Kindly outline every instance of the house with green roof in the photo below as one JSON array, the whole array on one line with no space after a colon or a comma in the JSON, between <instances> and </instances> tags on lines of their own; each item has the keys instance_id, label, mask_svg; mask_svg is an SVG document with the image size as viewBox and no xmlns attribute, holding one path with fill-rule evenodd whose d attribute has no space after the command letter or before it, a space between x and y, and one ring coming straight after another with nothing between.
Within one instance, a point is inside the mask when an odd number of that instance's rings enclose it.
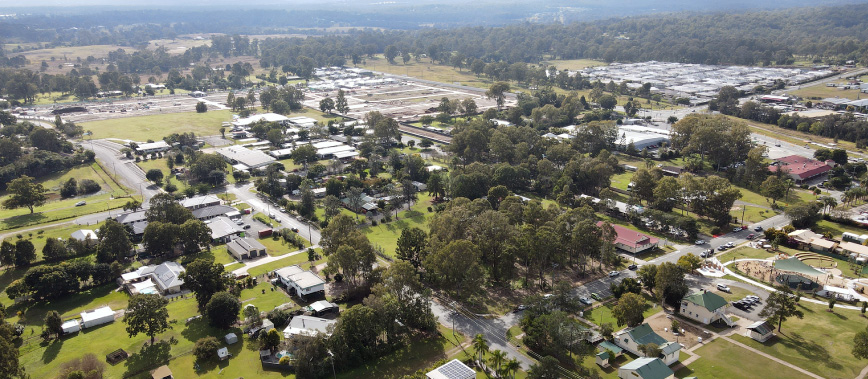
<instances>
[{"instance_id":1,"label":"house with green roof","mask_svg":"<svg viewBox=\"0 0 868 379\"><path fill-rule=\"evenodd\" d=\"M668 341L653 331L649 324L645 323L644 324L622 331L615 335L614 341L616 345L629 352L638 356L645 356L639 350L640 345L656 344L661 350L661 359L667 365L673 364L679 360L679 353L682 346L675 342Z\"/></svg>"},{"instance_id":2,"label":"house with green roof","mask_svg":"<svg viewBox=\"0 0 868 379\"><path fill-rule=\"evenodd\" d=\"M687 296L682 299L679 312L681 315L706 325L713 323L719 320L730 326L734 324L732 320L727 317L725 313L729 303L722 297L712 292L702 290L701 292L695 293Z\"/></svg>"},{"instance_id":3,"label":"house with green roof","mask_svg":"<svg viewBox=\"0 0 868 379\"><path fill-rule=\"evenodd\" d=\"M660 358L650 358L645 357L638 358L620 367L618 371L618 377L621 379L665 379L676 378L674 373Z\"/></svg>"}]
</instances>

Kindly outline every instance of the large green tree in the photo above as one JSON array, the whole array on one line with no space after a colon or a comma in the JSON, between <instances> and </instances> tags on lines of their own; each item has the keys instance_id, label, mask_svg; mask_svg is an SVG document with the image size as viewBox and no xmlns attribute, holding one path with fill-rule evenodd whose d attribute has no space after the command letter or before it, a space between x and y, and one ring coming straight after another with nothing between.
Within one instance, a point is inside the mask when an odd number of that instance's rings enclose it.
<instances>
[{"instance_id":1,"label":"large green tree","mask_svg":"<svg viewBox=\"0 0 868 379\"><path fill-rule=\"evenodd\" d=\"M34 178L24 175L16 179L12 180L7 186L6 190L9 194L8 198L3 201L3 206L8 209L14 209L24 207L29 208L31 215L34 211L34 207L43 205L47 199L46 190L40 183L34 183Z\"/></svg>"},{"instance_id":2,"label":"large green tree","mask_svg":"<svg viewBox=\"0 0 868 379\"><path fill-rule=\"evenodd\" d=\"M778 331L781 332L782 323L793 316L800 319L804 317L804 313L800 310L795 296L786 288L779 287L776 291L772 292L766 300L766 305L758 316L766 318L768 322L778 325Z\"/></svg>"},{"instance_id":3,"label":"large green tree","mask_svg":"<svg viewBox=\"0 0 868 379\"><path fill-rule=\"evenodd\" d=\"M417 270L420 268L427 255L428 249L427 235L424 230L414 227L403 230L397 241L396 255L400 259L408 262Z\"/></svg>"},{"instance_id":4,"label":"large green tree","mask_svg":"<svg viewBox=\"0 0 868 379\"><path fill-rule=\"evenodd\" d=\"M241 302L237 297L226 291L215 293L209 300L205 308L205 313L211 325L218 328L227 329L238 320L241 309Z\"/></svg>"},{"instance_id":5,"label":"large green tree","mask_svg":"<svg viewBox=\"0 0 868 379\"><path fill-rule=\"evenodd\" d=\"M617 303L612 309L612 313L619 325L625 325L629 327L634 327L640 325L644 319L643 311L644 312L646 305L644 298L640 295L632 293L626 293L619 298Z\"/></svg>"},{"instance_id":6,"label":"large green tree","mask_svg":"<svg viewBox=\"0 0 868 379\"><path fill-rule=\"evenodd\" d=\"M185 286L194 293L199 309L204 310L214 294L226 290L227 286L227 279L224 275L224 268L223 264L213 263L207 259L197 259L187 266L185 272L181 273L181 279L185 281Z\"/></svg>"},{"instance_id":7,"label":"large green tree","mask_svg":"<svg viewBox=\"0 0 868 379\"><path fill-rule=\"evenodd\" d=\"M155 335L163 332L170 328L168 321L169 314L167 308L168 300L157 294L136 294L130 298L128 306L124 315L123 322L127 325L126 330L129 336L133 337L140 333L146 334L149 338L152 345L155 339Z\"/></svg>"}]
</instances>

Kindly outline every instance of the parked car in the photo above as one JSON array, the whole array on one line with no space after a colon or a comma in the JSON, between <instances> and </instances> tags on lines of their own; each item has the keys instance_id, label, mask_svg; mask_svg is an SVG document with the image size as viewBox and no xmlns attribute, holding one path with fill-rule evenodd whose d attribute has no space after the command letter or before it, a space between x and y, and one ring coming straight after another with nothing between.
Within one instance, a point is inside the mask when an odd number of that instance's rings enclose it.
<instances>
[{"instance_id":1,"label":"parked car","mask_svg":"<svg viewBox=\"0 0 868 379\"><path fill-rule=\"evenodd\" d=\"M599 301L600 300L603 298L598 294L596 293L591 293L591 298L592 298Z\"/></svg>"},{"instance_id":2,"label":"parked car","mask_svg":"<svg viewBox=\"0 0 868 379\"><path fill-rule=\"evenodd\" d=\"M270 213L269 216L272 219L276 219L276 215L274 213Z\"/></svg>"},{"instance_id":3,"label":"parked car","mask_svg":"<svg viewBox=\"0 0 868 379\"><path fill-rule=\"evenodd\" d=\"M244 225L243 228L244 229L246 230L251 228L251 225L247 224L248 225Z\"/></svg>"},{"instance_id":4,"label":"parked car","mask_svg":"<svg viewBox=\"0 0 868 379\"><path fill-rule=\"evenodd\" d=\"M734 229L733 227L733 232L739 232L743 230L743 228L739 227L735 227Z\"/></svg>"},{"instance_id":5,"label":"parked car","mask_svg":"<svg viewBox=\"0 0 868 379\"><path fill-rule=\"evenodd\" d=\"M613 271L609 272L608 276L611 277L616 277L620 275L620 272L616 271Z\"/></svg>"},{"instance_id":6,"label":"parked car","mask_svg":"<svg viewBox=\"0 0 868 379\"><path fill-rule=\"evenodd\" d=\"M235 221L236 225L243 225L244 221L243 223L243 220L239 219Z\"/></svg>"},{"instance_id":7,"label":"parked car","mask_svg":"<svg viewBox=\"0 0 868 379\"><path fill-rule=\"evenodd\" d=\"M735 247L735 243L733 242L729 242L724 245L728 248L732 248Z\"/></svg>"},{"instance_id":8,"label":"parked car","mask_svg":"<svg viewBox=\"0 0 868 379\"><path fill-rule=\"evenodd\" d=\"M703 245L707 242L703 240L696 240L695 243L695 245Z\"/></svg>"},{"instance_id":9,"label":"parked car","mask_svg":"<svg viewBox=\"0 0 868 379\"><path fill-rule=\"evenodd\" d=\"M517 312L525 310L527 307L526 305L520 304L522 305L518 305L514 308L514 312Z\"/></svg>"},{"instance_id":10,"label":"parked car","mask_svg":"<svg viewBox=\"0 0 868 379\"><path fill-rule=\"evenodd\" d=\"M86 201L80 201L76 203L75 206L82 206L86 205Z\"/></svg>"},{"instance_id":11,"label":"parked car","mask_svg":"<svg viewBox=\"0 0 868 379\"><path fill-rule=\"evenodd\" d=\"M634 271L635 271L639 268L638 267L636 264L632 264L628 266L628 269Z\"/></svg>"},{"instance_id":12,"label":"parked car","mask_svg":"<svg viewBox=\"0 0 868 379\"><path fill-rule=\"evenodd\" d=\"M751 240L755 238L756 236L756 235L752 233L748 235L747 238L747 239Z\"/></svg>"},{"instance_id":13,"label":"parked car","mask_svg":"<svg viewBox=\"0 0 868 379\"><path fill-rule=\"evenodd\" d=\"M754 229L752 229L756 232L760 232L763 231L763 227L758 225L759 226L754 227Z\"/></svg>"},{"instance_id":14,"label":"parked car","mask_svg":"<svg viewBox=\"0 0 868 379\"><path fill-rule=\"evenodd\" d=\"M582 304L589 305L593 304L592 303L592 300L586 297L580 297L579 300Z\"/></svg>"},{"instance_id":15,"label":"parked car","mask_svg":"<svg viewBox=\"0 0 868 379\"><path fill-rule=\"evenodd\" d=\"M729 293L732 290L726 285L722 284L718 284L717 287L718 290Z\"/></svg>"}]
</instances>

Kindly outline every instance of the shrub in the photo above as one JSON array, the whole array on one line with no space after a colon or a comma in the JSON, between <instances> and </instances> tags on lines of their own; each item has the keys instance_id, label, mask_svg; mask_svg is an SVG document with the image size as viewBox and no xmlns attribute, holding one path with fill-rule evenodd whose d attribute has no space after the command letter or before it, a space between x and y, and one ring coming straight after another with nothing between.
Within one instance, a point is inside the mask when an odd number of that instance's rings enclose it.
<instances>
[{"instance_id":1,"label":"shrub","mask_svg":"<svg viewBox=\"0 0 868 379\"><path fill-rule=\"evenodd\" d=\"M372 220L371 223L372 226L377 226L378 224L376 220Z\"/></svg>"},{"instance_id":2,"label":"shrub","mask_svg":"<svg viewBox=\"0 0 868 379\"><path fill-rule=\"evenodd\" d=\"M78 184L78 194L91 194L100 191L101 188L99 184L92 180L88 179L82 179Z\"/></svg>"},{"instance_id":3,"label":"shrub","mask_svg":"<svg viewBox=\"0 0 868 379\"><path fill-rule=\"evenodd\" d=\"M290 363L290 359L288 355L285 355L281 357L278 363L280 364L278 365L289 365Z\"/></svg>"},{"instance_id":4,"label":"shrub","mask_svg":"<svg viewBox=\"0 0 868 379\"><path fill-rule=\"evenodd\" d=\"M194 344L193 353L196 358L200 360L206 360L216 355L216 351L220 348L220 344L216 338L212 336L201 338Z\"/></svg>"},{"instance_id":5,"label":"shrub","mask_svg":"<svg viewBox=\"0 0 868 379\"><path fill-rule=\"evenodd\" d=\"M714 235L720 235L721 233L722 232L720 227L713 227L711 230L711 234Z\"/></svg>"}]
</instances>

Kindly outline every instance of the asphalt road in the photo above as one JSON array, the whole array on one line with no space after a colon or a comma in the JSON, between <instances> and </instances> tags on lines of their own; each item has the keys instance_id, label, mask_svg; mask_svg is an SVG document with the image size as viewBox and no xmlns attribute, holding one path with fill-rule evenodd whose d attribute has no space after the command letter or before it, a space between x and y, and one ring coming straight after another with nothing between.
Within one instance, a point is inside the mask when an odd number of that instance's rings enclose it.
<instances>
[{"instance_id":1,"label":"asphalt road","mask_svg":"<svg viewBox=\"0 0 868 379\"><path fill-rule=\"evenodd\" d=\"M144 171L136 165L134 161L123 156L119 151L124 147L119 144L104 140L90 140L81 143L82 147L94 151L97 159L103 162L103 167L127 187L143 196L142 204L147 204L150 198L162 192L160 188L151 184L146 180Z\"/></svg>"},{"instance_id":2,"label":"asphalt road","mask_svg":"<svg viewBox=\"0 0 868 379\"><path fill-rule=\"evenodd\" d=\"M242 201L251 206L253 210L266 214L274 214L276 219L280 222L282 226L292 229L298 229L298 234L307 239L314 245L319 244L321 237L319 229L301 221L285 213L279 212L279 207L257 194L250 191L253 186L252 182L243 184L227 185L227 191L236 195L237 200Z\"/></svg>"}]
</instances>

